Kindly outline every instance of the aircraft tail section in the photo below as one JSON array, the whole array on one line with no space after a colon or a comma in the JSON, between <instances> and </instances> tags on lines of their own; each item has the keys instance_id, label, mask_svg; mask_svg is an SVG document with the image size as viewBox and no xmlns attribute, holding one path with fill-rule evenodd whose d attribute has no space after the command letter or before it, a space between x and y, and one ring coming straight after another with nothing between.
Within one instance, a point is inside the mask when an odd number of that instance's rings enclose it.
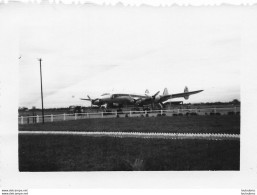
<instances>
[{"instance_id":1,"label":"aircraft tail section","mask_svg":"<svg viewBox=\"0 0 257 195\"><path fill-rule=\"evenodd\" d=\"M167 88L165 88L163 92L163 96L169 95L168 92Z\"/></svg>"},{"instance_id":2,"label":"aircraft tail section","mask_svg":"<svg viewBox=\"0 0 257 195\"><path fill-rule=\"evenodd\" d=\"M188 93L189 91L188 92L188 87L186 86L184 90L184 93ZM184 97L186 100L189 99L189 95L185 95Z\"/></svg>"},{"instance_id":3,"label":"aircraft tail section","mask_svg":"<svg viewBox=\"0 0 257 195\"><path fill-rule=\"evenodd\" d=\"M145 91L145 95L148 96L149 96L149 90L147 88Z\"/></svg>"}]
</instances>

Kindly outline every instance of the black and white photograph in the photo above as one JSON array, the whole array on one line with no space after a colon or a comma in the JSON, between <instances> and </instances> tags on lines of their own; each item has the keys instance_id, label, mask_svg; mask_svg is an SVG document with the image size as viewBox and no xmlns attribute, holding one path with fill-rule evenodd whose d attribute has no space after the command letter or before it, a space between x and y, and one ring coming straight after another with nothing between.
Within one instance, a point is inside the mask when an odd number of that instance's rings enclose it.
<instances>
[{"instance_id":1,"label":"black and white photograph","mask_svg":"<svg viewBox=\"0 0 257 195\"><path fill-rule=\"evenodd\" d=\"M83 6L69 5L52 6L45 4L39 9L27 8L37 20L29 17L19 28L19 72L18 135L18 166L20 172L109 171L240 171L240 124L241 112L240 77L242 29L237 7L210 7L206 9L199 7L183 7L175 6L158 8L149 6L129 7L119 4L114 7L89 4Z\"/></svg>"},{"instance_id":2,"label":"black and white photograph","mask_svg":"<svg viewBox=\"0 0 257 195\"><path fill-rule=\"evenodd\" d=\"M28 1L23 3L18 1L0 2L0 146L0 187L3 194L53 194L49 190L57 189L54 193L69 194L82 194L89 193L90 189L103 189L99 193L108 194L108 189L119 190L109 192L123 194L119 189L131 189L130 194L134 194L133 189L150 189L139 193L155 194L170 189L169 194L219 194L255 195L257 173L256 114L257 35L257 4L252 3L243 4L239 1L231 3L227 0L212 4L196 1L192 4L185 0L176 1L156 0L138 2L125 0L117 1L98 0L94 2L84 1L47 1Z\"/></svg>"}]
</instances>

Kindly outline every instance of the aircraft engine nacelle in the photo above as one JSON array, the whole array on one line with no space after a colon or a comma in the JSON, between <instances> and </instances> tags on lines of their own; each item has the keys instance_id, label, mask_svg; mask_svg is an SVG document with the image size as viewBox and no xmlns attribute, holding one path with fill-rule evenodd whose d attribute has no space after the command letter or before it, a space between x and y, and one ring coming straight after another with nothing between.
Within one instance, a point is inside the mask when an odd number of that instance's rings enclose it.
<instances>
[{"instance_id":1,"label":"aircraft engine nacelle","mask_svg":"<svg viewBox=\"0 0 257 195\"><path fill-rule=\"evenodd\" d=\"M135 99L131 97L130 96L129 101L130 103L134 103L135 101Z\"/></svg>"},{"instance_id":2,"label":"aircraft engine nacelle","mask_svg":"<svg viewBox=\"0 0 257 195\"><path fill-rule=\"evenodd\" d=\"M135 99L131 98L130 101L130 103L133 103L131 104L135 103Z\"/></svg>"},{"instance_id":3,"label":"aircraft engine nacelle","mask_svg":"<svg viewBox=\"0 0 257 195\"><path fill-rule=\"evenodd\" d=\"M188 100L189 99L189 95L185 96L184 95L184 99Z\"/></svg>"},{"instance_id":4,"label":"aircraft engine nacelle","mask_svg":"<svg viewBox=\"0 0 257 195\"><path fill-rule=\"evenodd\" d=\"M160 95L158 95L154 98L154 102L159 102L160 98Z\"/></svg>"},{"instance_id":5,"label":"aircraft engine nacelle","mask_svg":"<svg viewBox=\"0 0 257 195\"><path fill-rule=\"evenodd\" d=\"M140 105L141 104L143 100L141 99L139 99L135 101L136 106L137 105Z\"/></svg>"},{"instance_id":6,"label":"aircraft engine nacelle","mask_svg":"<svg viewBox=\"0 0 257 195\"><path fill-rule=\"evenodd\" d=\"M98 106L102 104L103 103L99 100L101 99L97 99L93 101L92 102L93 105L98 105Z\"/></svg>"}]
</instances>

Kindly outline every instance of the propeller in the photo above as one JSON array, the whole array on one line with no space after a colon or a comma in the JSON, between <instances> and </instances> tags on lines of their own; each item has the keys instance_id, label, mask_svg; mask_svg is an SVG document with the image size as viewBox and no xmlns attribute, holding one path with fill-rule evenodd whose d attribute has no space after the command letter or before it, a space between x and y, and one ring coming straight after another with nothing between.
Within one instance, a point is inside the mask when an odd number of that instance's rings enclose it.
<instances>
[{"instance_id":1,"label":"propeller","mask_svg":"<svg viewBox=\"0 0 257 195\"><path fill-rule=\"evenodd\" d=\"M87 95L88 99L84 98L81 98L81 100L83 100L92 101L92 100L89 95Z\"/></svg>"},{"instance_id":2,"label":"propeller","mask_svg":"<svg viewBox=\"0 0 257 195\"><path fill-rule=\"evenodd\" d=\"M137 100L138 99L133 98L129 93L130 101L130 102L136 104Z\"/></svg>"},{"instance_id":3,"label":"propeller","mask_svg":"<svg viewBox=\"0 0 257 195\"><path fill-rule=\"evenodd\" d=\"M140 99L134 99L134 104L137 106L139 106L143 100L141 99L143 98L138 98Z\"/></svg>"},{"instance_id":4,"label":"propeller","mask_svg":"<svg viewBox=\"0 0 257 195\"><path fill-rule=\"evenodd\" d=\"M151 103L152 111L154 106L154 101L156 97L160 92L159 90L158 92L157 92L152 96Z\"/></svg>"},{"instance_id":5,"label":"propeller","mask_svg":"<svg viewBox=\"0 0 257 195\"><path fill-rule=\"evenodd\" d=\"M91 103L91 108L93 104L93 101L88 94L87 96Z\"/></svg>"},{"instance_id":6,"label":"propeller","mask_svg":"<svg viewBox=\"0 0 257 195\"><path fill-rule=\"evenodd\" d=\"M156 97L160 92L161 91L159 91L154 94L155 95L150 96L146 94L147 97L142 99L143 98L140 98L136 100L135 101L136 105L138 105L142 103L143 102L147 103L151 103L152 108L153 110L153 104Z\"/></svg>"},{"instance_id":7,"label":"propeller","mask_svg":"<svg viewBox=\"0 0 257 195\"><path fill-rule=\"evenodd\" d=\"M154 98L161 92L159 91L153 95L152 98L156 99Z\"/></svg>"},{"instance_id":8,"label":"propeller","mask_svg":"<svg viewBox=\"0 0 257 195\"><path fill-rule=\"evenodd\" d=\"M86 100L91 102L91 108L95 102L100 100L98 99L100 98L92 99L91 99L89 95L86 96L89 98L81 98L81 100Z\"/></svg>"}]
</instances>

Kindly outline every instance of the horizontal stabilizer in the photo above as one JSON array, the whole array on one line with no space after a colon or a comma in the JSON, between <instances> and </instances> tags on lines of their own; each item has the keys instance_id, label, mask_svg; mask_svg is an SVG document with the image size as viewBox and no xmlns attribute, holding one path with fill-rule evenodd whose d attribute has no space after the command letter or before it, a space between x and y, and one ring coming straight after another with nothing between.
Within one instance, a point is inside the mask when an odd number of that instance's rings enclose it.
<instances>
[{"instance_id":1,"label":"horizontal stabilizer","mask_svg":"<svg viewBox=\"0 0 257 195\"><path fill-rule=\"evenodd\" d=\"M186 86L184 90L184 92L186 95L185 94L184 99L187 99L185 100L189 99L189 95L187 95L188 91L188 87Z\"/></svg>"}]
</instances>

